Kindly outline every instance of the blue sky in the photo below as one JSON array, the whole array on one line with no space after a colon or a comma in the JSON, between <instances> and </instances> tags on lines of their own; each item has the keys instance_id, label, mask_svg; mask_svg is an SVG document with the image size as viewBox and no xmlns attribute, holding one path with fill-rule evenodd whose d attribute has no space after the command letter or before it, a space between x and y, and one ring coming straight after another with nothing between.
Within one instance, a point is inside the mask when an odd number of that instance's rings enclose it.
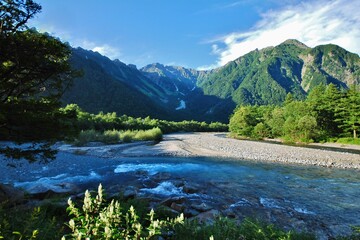
<instances>
[{"instance_id":1,"label":"blue sky","mask_svg":"<svg viewBox=\"0 0 360 240\"><path fill-rule=\"evenodd\" d=\"M36 0L42 7L42 12L30 21L29 25L50 33L69 43L74 47L78 46L91 50L96 51L113 59L117 58L123 62L135 64L139 67L152 63L157 62L167 65L178 65L200 69L207 69L221 66L239 57L256 48L262 48L276 45L290 38L296 38L311 47L321 44L332 43L337 44L355 53L360 54L360 0L310 0L304 1L286 0L138 0Z\"/></svg>"}]
</instances>

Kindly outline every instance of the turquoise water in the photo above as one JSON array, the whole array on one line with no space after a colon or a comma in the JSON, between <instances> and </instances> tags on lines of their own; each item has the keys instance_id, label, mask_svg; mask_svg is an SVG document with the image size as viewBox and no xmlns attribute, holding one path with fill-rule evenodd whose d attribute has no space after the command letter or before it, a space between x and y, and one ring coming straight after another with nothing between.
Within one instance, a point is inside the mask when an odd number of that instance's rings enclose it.
<instances>
[{"instance_id":1,"label":"turquoise water","mask_svg":"<svg viewBox=\"0 0 360 240\"><path fill-rule=\"evenodd\" d=\"M265 221L274 223L288 229L311 231L323 237L336 235L349 234L351 230L350 225L360 225L360 172L356 170L346 170L306 166L254 163L234 159L212 158L127 158L107 159L63 153L59 153L56 160L46 165L32 166L32 172L27 173L25 168L10 169L7 176L1 176L2 182L13 183L17 186L36 192L37 189L50 188L57 190L56 186L61 183L66 182L74 183L84 188L94 188L101 182L107 189L115 185L122 187L129 185L137 186L141 195L149 195L164 198L174 195L181 195L196 203L203 202L218 209L224 213L231 212L233 216L240 219L247 216L255 217ZM196 184L197 192L187 195L183 190L183 184ZM168 173L163 177L159 177L159 173Z\"/></svg>"}]
</instances>

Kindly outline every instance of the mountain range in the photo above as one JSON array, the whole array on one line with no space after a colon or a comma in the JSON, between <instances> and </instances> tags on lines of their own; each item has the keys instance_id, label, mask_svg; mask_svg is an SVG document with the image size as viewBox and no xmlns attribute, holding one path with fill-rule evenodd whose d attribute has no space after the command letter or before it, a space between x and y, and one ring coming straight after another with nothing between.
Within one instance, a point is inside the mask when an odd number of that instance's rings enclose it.
<instances>
[{"instance_id":1,"label":"mountain range","mask_svg":"<svg viewBox=\"0 0 360 240\"><path fill-rule=\"evenodd\" d=\"M63 104L75 103L85 110L94 113L101 111L106 112L115 112L119 115L125 114L136 117L150 116L156 118L171 120L181 120L218 121L227 122L234 108L240 104L262 105L267 104L281 104L288 93L292 93L295 99L304 99L311 89L320 84L334 84L340 88L347 88L352 84L360 84L360 60L359 56L333 44L323 45L311 48L296 40L290 39L274 47L265 48L260 50L256 49L221 67L207 71L202 71L176 66L165 66L159 63L150 64L140 69L134 65L122 63L118 60L112 60L95 52L79 48L73 49L71 62L75 69L82 69L83 76L74 80L73 86L66 91L62 98Z\"/></svg>"}]
</instances>

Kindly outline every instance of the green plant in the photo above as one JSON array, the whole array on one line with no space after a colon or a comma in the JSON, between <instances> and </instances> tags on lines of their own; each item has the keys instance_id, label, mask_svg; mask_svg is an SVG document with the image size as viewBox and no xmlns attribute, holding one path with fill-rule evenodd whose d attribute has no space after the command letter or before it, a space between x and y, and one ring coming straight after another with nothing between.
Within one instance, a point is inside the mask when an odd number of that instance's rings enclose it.
<instances>
[{"instance_id":1,"label":"green plant","mask_svg":"<svg viewBox=\"0 0 360 240\"><path fill-rule=\"evenodd\" d=\"M135 134L134 139L139 140L153 140L158 141L162 140L162 133L160 129L161 128L154 128L149 130L143 131L145 130L140 130Z\"/></svg>"},{"instance_id":2,"label":"green plant","mask_svg":"<svg viewBox=\"0 0 360 240\"><path fill-rule=\"evenodd\" d=\"M126 131L121 133L120 137L121 139L124 143L128 143L131 142L134 137L134 132L130 130L128 130Z\"/></svg>"},{"instance_id":3,"label":"green plant","mask_svg":"<svg viewBox=\"0 0 360 240\"><path fill-rule=\"evenodd\" d=\"M254 239L267 240L313 240L317 239L313 235L304 233L298 233L291 231L286 232L273 226L275 225L264 224L256 220L244 219L239 225L235 220L227 218L218 218L212 225L187 220L184 224L175 226L175 233L176 233L172 239L187 240L197 239L198 240L205 240L212 239L210 240L225 239L237 239L250 240Z\"/></svg>"},{"instance_id":4,"label":"green plant","mask_svg":"<svg viewBox=\"0 0 360 240\"><path fill-rule=\"evenodd\" d=\"M108 205L103 196L103 191L101 183L98 188L97 196L93 198L88 190L87 192L86 190L82 208L77 208L70 198L68 201L68 209L69 213L73 218L69 221L68 225L72 233L62 238L64 240L68 237L72 239L149 239L153 236L161 234L161 230L170 227L183 223L184 221L183 215L173 219L161 220L154 220L155 211L151 210L146 223L142 223L133 206L126 212L122 211L119 201L112 200Z\"/></svg>"},{"instance_id":5,"label":"green plant","mask_svg":"<svg viewBox=\"0 0 360 240\"><path fill-rule=\"evenodd\" d=\"M360 145L360 138L340 138L335 142L339 143L344 144L353 144Z\"/></svg>"},{"instance_id":6,"label":"green plant","mask_svg":"<svg viewBox=\"0 0 360 240\"><path fill-rule=\"evenodd\" d=\"M47 239L59 239L63 234L63 227L61 227L63 221L59 219L54 216L54 207L46 206L36 207L32 209L25 207L19 207L4 209L0 209L0 239L15 240L20 240L27 239L25 240L40 239L44 240Z\"/></svg>"}]
</instances>

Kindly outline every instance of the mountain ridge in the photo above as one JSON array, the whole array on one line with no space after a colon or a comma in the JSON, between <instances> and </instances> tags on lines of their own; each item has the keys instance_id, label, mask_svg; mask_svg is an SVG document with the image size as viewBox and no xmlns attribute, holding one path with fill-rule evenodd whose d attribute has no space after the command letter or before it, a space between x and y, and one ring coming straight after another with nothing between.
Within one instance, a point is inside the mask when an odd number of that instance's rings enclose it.
<instances>
[{"instance_id":1,"label":"mountain ridge","mask_svg":"<svg viewBox=\"0 0 360 240\"><path fill-rule=\"evenodd\" d=\"M168 66L158 63L149 64L139 69L134 65L124 63L119 60L112 60L98 53L79 48L73 50L73 63L75 67L84 68L85 76L74 81L75 89L65 92L64 103L77 103L86 110L92 112L101 111L114 111L120 114L157 117L172 120L192 119L210 121L227 121L235 106L241 104L281 104L288 93L292 93L295 99L303 99L316 85L333 83L340 88L347 88L353 84L360 84L360 60L359 56L333 44L320 45L313 48L309 47L295 39L289 39L278 45L260 49L256 49L218 68L205 71L177 66Z\"/></svg>"}]
</instances>

